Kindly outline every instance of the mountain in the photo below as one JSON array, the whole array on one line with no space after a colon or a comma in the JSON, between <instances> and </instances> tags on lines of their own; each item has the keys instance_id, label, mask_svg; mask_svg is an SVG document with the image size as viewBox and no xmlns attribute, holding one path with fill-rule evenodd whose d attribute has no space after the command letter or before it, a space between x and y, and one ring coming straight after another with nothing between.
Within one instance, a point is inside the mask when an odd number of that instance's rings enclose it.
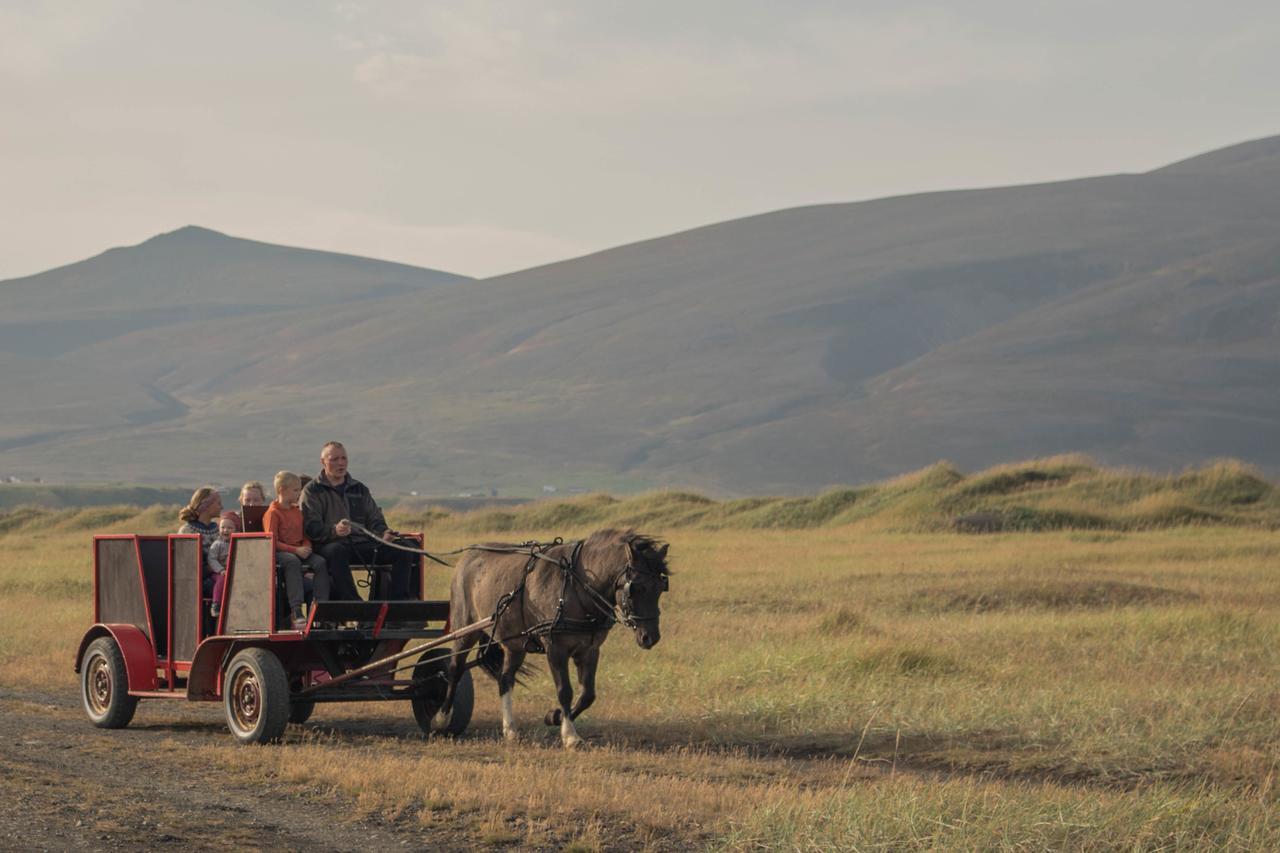
<instances>
[{"instance_id":1,"label":"mountain","mask_svg":"<svg viewBox=\"0 0 1280 853\"><path fill-rule=\"evenodd\" d=\"M310 470L320 441L346 435L356 475L400 489L536 489L540 483L618 488L683 484L720 492L803 491L886 476L947 458L965 468L1069 450L1090 453L1103 462L1169 469L1228 454L1280 472L1280 451L1272 440L1280 418L1280 241L1280 136L1216 151L1147 173L799 208L722 223L458 287L424 287L278 311L281 291L307 287L303 279L260 277L234 319L202 317L88 338L55 353L61 366L102 369L186 408L166 419L34 439L22 447L22 470L48 477L63 472L154 479L234 479L287 465ZM80 264L79 293L108 280L93 268L111 253ZM62 309L35 299L24 308L40 323L63 318ZM17 450L0 451L0 469L21 467ZM21 344L13 354L35 359L51 353ZM0 307L10 321L9 283L0 283ZM174 246L173 271L212 262L187 262Z\"/></svg>"},{"instance_id":2,"label":"mountain","mask_svg":"<svg viewBox=\"0 0 1280 853\"><path fill-rule=\"evenodd\" d=\"M342 254L286 247L232 237L207 229L189 226L155 237L133 247L111 249L95 257L32 276L0 282L0 305L5 309L0 325L0 349L24 355L55 355L138 331L213 318L232 318L250 314L289 312L305 306L331 305L415 292L470 279L452 274Z\"/></svg>"},{"instance_id":3,"label":"mountain","mask_svg":"<svg viewBox=\"0 0 1280 853\"><path fill-rule=\"evenodd\" d=\"M139 371L121 362L82 356L104 342L146 341L136 357L149 366L148 376L177 376L204 345L221 352L224 332L249 317L274 329L292 329L296 314L335 309L352 302L375 305L393 296L448 288L472 280L459 275L348 255L278 246L234 237L190 225L132 247L114 248L90 259L31 276L0 282L0 393L6 401L0 419L0 472L47 470L60 477L76 477L84 460L62 450L70 441L111 442L153 423L182 435L191 408L152 382L138 379ZM167 477L145 452L137 458L117 459L92 471L101 478ZM267 353L277 335L267 330L262 340L241 342L250 352Z\"/></svg>"}]
</instances>

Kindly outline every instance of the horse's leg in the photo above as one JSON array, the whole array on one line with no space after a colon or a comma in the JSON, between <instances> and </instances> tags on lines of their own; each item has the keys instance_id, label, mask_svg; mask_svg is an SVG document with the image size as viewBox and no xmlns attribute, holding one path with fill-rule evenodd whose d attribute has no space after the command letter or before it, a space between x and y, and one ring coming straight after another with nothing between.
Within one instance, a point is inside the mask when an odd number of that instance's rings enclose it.
<instances>
[{"instance_id":1,"label":"horse's leg","mask_svg":"<svg viewBox=\"0 0 1280 853\"><path fill-rule=\"evenodd\" d=\"M452 653L447 665L447 688L445 697L437 716L443 725L447 723L452 711L457 686L466 668L466 659L469 655L470 648L478 641L478 635L459 637L453 644Z\"/></svg>"},{"instance_id":2,"label":"horse's leg","mask_svg":"<svg viewBox=\"0 0 1280 853\"><path fill-rule=\"evenodd\" d=\"M592 705L596 697L595 688L595 678L599 657L599 645L594 643L576 653L573 657L576 667L578 681L580 690L580 694L570 714L570 719L577 719L582 712Z\"/></svg>"},{"instance_id":3,"label":"horse's leg","mask_svg":"<svg viewBox=\"0 0 1280 853\"><path fill-rule=\"evenodd\" d=\"M554 641L547 644L548 665L556 687L559 707L554 713L560 717L560 731L564 747L571 749L577 747L582 743L571 718L570 709L573 697L573 690L568 668L569 658L568 650Z\"/></svg>"},{"instance_id":4,"label":"horse's leg","mask_svg":"<svg viewBox=\"0 0 1280 853\"><path fill-rule=\"evenodd\" d=\"M509 740L515 740L518 736L514 723L512 704L512 691L516 682L516 675L524 661L526 652L522 645L507 645L502 646L504 653L504 661L499 680L499 694L501 706L503 735Z\"/></svg>"}]
</instances>

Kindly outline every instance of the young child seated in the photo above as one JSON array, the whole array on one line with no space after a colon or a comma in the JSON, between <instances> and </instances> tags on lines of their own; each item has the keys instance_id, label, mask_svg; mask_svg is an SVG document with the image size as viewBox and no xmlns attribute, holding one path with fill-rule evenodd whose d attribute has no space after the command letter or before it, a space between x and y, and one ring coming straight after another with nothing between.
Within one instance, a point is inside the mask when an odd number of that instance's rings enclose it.
<instances>
[{"instance_id":1,"label":"young child seated","mask_svg":"<svg viewBox=\"0 0 1280 853\"><path fill-rule=\"evenodd\" d=\"M232 533L240 532L239 515L232 511L225 511L220 514L218 529L218 538L209 546L208 559L209 568L215 574L211 593L213 601L210 607L210 614L216 618L219 614L223 590L226 578L225 570L229 559Z\"/></svg>"},{"instance_id":2,"label":"young child seated","mask_svg":"<svg viewBox=\"0 0 1280 853\"><path fill-rule=\"evenodd\" d=\"M275 537L277 565L284 577L293 628L299 630L305 627L303 568L314 573L314 597L318 602L329 598L329 580L327 566L323 558L312 551L311 543L304 534L302 512L298 505L301 492L300 476L292 472L280 471L275 475L274 484L277 496L268 508L264 517L264 529Z\"/></svg>"}]
</instances>

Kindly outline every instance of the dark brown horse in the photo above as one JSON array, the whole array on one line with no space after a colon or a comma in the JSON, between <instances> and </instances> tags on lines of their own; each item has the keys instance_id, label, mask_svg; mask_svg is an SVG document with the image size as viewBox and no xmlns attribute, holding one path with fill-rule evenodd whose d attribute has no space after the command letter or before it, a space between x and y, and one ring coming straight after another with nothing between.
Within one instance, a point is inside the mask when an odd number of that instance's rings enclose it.
<instances>
[{"instance_id":1,"label":"dark brown horse","mask_svg":"<svg viewBox=\"0 0 1280 853\"><path fill-rule=\"evenodd\" d=\"M476 634L455 641L450 665L448 691L440 712L445 718L451 712L454 692L472 646L482 643L479 663L498 680L504 736L516 738L510 695L528 652L545 650L557 691L558 705L545 716L547 725L559 725L564 746L571 749L581 743L573 722L595 700L595 678L600 648L616 619L614 610L633 631L637 644L648 650L660 640L658 600L667 587L667 545L633 531L600 530L585 540L541 548L493 543L473 547L459 563L452 579L450 620L453 626L468 625L492 615L497 618L489 636ZM567 664L574 662L581 692L575 705Z\"/></svg>"}]
</instances>

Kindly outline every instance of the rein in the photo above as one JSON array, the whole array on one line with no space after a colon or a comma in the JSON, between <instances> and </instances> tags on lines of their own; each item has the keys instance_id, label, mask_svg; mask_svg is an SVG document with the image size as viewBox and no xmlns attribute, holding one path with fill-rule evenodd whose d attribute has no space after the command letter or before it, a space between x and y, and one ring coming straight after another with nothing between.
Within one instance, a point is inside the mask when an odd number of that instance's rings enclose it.
<instances>
[{"instance_id":1,"label":"rein","mask_svg":"<svg viewBox=\"0 0 1280 853\"><path fill-rule=\"evenodd\" d=\"M438 554L422 549L409 546L399 542L386 540L364 526L348 519L342 519L348 523L353 531L364 535L374 541L375 545L388 547L398 550L424 556L441 565L451 568L456 567L442 558L446 556L455 556L472 551L481 551L499 553L513 553L528 554L555 564L559 563L539 552L563 542L560 538L547 543L530 540L517 546L494 546L474 544Z\"/></svg>"}]
</instances>

